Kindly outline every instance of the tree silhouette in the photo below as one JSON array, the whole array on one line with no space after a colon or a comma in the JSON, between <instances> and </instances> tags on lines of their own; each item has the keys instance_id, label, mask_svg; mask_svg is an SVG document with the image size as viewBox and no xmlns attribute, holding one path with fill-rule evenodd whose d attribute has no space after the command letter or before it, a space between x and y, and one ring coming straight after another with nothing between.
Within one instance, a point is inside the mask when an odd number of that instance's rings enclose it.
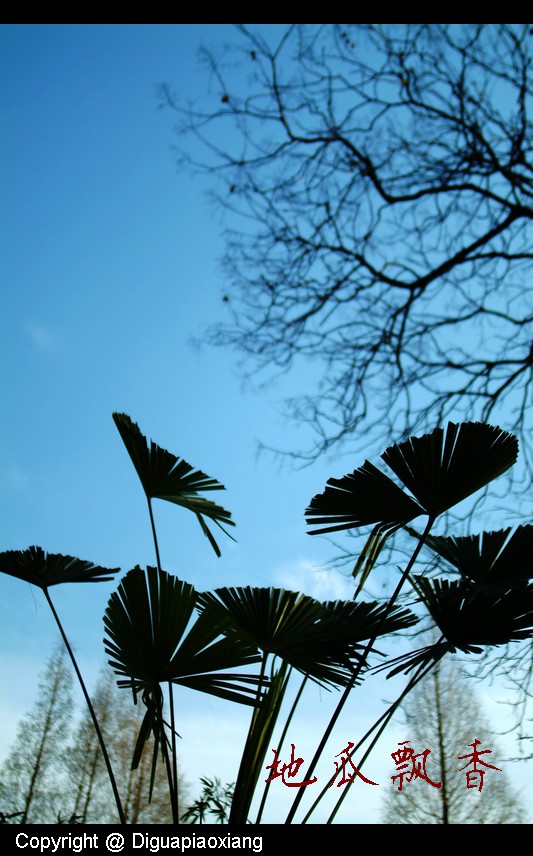
<instances>
[{"instance_id":1,"label":"tree silhouette","mask_svg":"<svg viewBox=\"0 0 533 856\"><path fill-rule=\"evenodd\" d=\"M132 770L131 762L144 713L142 704L134 705L130 694L118 689L111 670L105 666L101 671L94 694L94 703L117 778L117 782L123 805L126 822L130 824L147 823L172 823L172 815L169 803L166 776L161 759L156 767L151 800L150 791L152 756L150 745L146 746L136 769ZM68 754L69 762L69 795L74 795L75 803L72 814L79 817L82 823L114 823L118 821L117 812L102 756L90 716L86 712L80 721ZM183 800L184 784L180 779L180 799Z\"/></svg>"},{"instance_id":2,"label":"tree silhouette","mask_svg":"<svg viewBox=\"0 0 533 856\"><path fill-rule=\"evenodd\" d=\"M229 217L225 266L229 281L223 299L229 317L208 334L212 343L234 347L244 354L245 372L265 377L303 364L300 394L288 402L288 414L312 426L311 446L287 451L307 461L344 442L359 452L366 443L380 444L451 419L495 420L518 435L530 473L533 357L532 304L528 285L532 269L531 232L533 184L531 104L531 32L527 24L317 24L253 30L239 24L235 45L203 54L211 85L205 100L189 105L167 85L162 87L163 101L179 113L179 157L216 181L216 199Z\"/></svg>"},{"instance_id":3,"label":"tree silhouette","mask_svg":"<svg viewBox=\"0 0 533 856\"><path fill-rule=\"evenodd\" d=\"M41 822L55 823L61 817L66 821L64 793L65 776L64 751L67 746L73 710L72 687L72 675L67 665L65 653L61 647L52 654L40 679L37 697L29 713L19 724L16 740L0 771L0 809L6 814L17 814L14 820L23 824Z\"/></svg>"},{"instance_id":4,"label":"tree silhouette","mask_svg":"<svg viewBox=\"0 0 533 856\"><path fill-rule=\"evenodd\" d=\"M382 805L382 819L385 824L458 824L523 823L526 817L522 803L502 766L502 757L484 716L471 681L466 684L460 668L446 660L438 663L433 670L408 696L402 708L405 737L416 754L429 750L425 760L427 777L442 787L435 787L421 778L405 779L399 791L399 781L391 781ZM466 773L460 769L468 762L459 760L459 756L471 754L471 744L476 739L481 741L480 751L491 750L493 754L483 756L484 761L500 768L500 770L487 770L481 791L466 787Z\"/></svg>"}]
</instances>

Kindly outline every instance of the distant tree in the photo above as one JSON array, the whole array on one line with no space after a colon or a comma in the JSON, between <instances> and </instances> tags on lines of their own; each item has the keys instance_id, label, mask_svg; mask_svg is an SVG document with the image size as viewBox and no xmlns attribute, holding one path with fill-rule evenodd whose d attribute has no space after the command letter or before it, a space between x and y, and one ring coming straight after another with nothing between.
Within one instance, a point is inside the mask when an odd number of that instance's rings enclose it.
<instances>
[{"instance_id":1,"label":"distant tree","mask_svg":"<svg viewBox=\"0 0 533 856\"><path fill-rule=\"evenodd\" d=\"M526 822L526 814L519 796L512 788L506 773L502 768L502 758L493 734L489 728L471 682L466 683L459 667L442 660L429 675L408 696L402 708L406 740L417 755L430 750L425 759L425 771L432 782L442 784L439 789L422 778L404 779L399 791L400 780L391 781L382 806L382 820L388 824L506 824ZM481 792L476 788L467 788L466 770L461 770L469 761L458 757L471 754L474 740L480 740L478 751L491 750L493 754L481 756L484 761L500 768L499 770L486 769ZM395 771L391 760L392 775L398 775L399 768Z\"/></svg>"},{"instance_id":2,"label":"distant tree","mask_svg":"<svg viewBox=\"0 0 533 856\"><path fill-rule=\"evenodd\" d=\"M118 820L116 809L108 805L108 796L112 798L111 790L107 795L109 783L104 766L101 751L89 712L83 714L75 733L71 747L69 748L67 764L69 784L69 791L74 800L72 815L79 818L81 823L98 822L94 810L95 802L100 802L102 794L106 795L104 802L105 808L105 818L107 822L114 822ZM105 677L101 673L93 697L93 705L102 731L106 730L111 712L111 699L112 683L111 676ZM103 809L100 805L96 815Z\"/></svg>"},{"instance_id":3,"label":"distant tree","mask_svg":"<svg viewBox=\"0 0 533 856\"><path fill-rule=\"evenodd\" d=\"M63 754L67 744L73 714L72 675L66 661L65 653L61 647L52 654L40 679L36 701L27 716L20 722L15 742L7 758L0 769L0 809L6 815L18 815L11 820L22 823L52 823L69 818L66 801L64 797L65 773Z\"/></svg>"},{"instance_id":4,"label":"distant tree","mask_svg":"<svg viewBox=\"0 0 533 856\"><path fill-rule=\"evenodd\" d=\"M118 689L110 669L103 667L93 698L93 702L111 759L118 786L127 823L171 823L172 819L166 775L159 755L151 801L149 797L152 758L150 743L145 747L137 770L131 770L133 754L144 711L143 705L134 705L130 692ZM90 715L85 714L79 724L69 755L69 792L74 795L73 815L80 817L82 823L118 823L116 807Z\"/></svg>"},{"instance_id":5,"label":"distant tree","mask_svg":"<svg viewBox=\"0 0 533 856\"><path fill-rule=\"evenodd\" d=\"M180 114L178 148L182 159L211 177L218 203L229 217L225 266L228 277L223 300L229 319L211 331L211 342L237 348L244 356L244 369L268 375L304 364L308 369L299 375L302 393L288 402L288 413L313 429L312 446L288 451L308 461L344 443L358 452L369 440L378 445L451 419L491 420L517 432L531 473L533 318L529 283L533 270L531 242L533 213L532 30L525 24L302 24L273 29L238 26L233 44L203 54L210 81L205 98L190 103L163 85L162 98Z\"/></svg>"}]
</instances>

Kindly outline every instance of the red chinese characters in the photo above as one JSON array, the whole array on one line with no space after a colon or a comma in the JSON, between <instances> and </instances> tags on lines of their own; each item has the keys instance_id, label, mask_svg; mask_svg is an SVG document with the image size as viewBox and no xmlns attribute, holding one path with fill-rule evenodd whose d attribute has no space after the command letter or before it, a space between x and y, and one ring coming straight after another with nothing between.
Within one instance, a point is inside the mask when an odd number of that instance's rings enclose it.
<instances>
[{"instance_id":1,"label":"red chinese characters","mask_svg":"<svg viewBox=\"0 0 533 856\"><path fill-rule=\"evenodd\" d=\"M491 769L501 771L501 769L480 759L480 756L484 754L491 754L492 750L488 749L484 750L478 752L477 747L481 743L476 738L473 743L468 745L473 747L473 752L468 755L458 756L459 761L467 758L472 759L460 769L461 771L472 765L472 769L466 771L467 789L477 788L481 793L483 786L483 780L485 773L482 767L490 768Z\"/></svg>"},{"instance_id":2,"label":"red chinese characters","mask_svg":"<svg viewBox=\"0 0 533 856\"><path fill-rule=\"evenodd\" d=\"M391 777L393 782L399 779L398 792L403 789L404 777L408 783L416 778L420 778L437 788L441 788L441 783L435 783L429 777L426 771L426 766L427 758L431 750L426 749L421 753L415 754L413 748L407 745L411 741L404 741L398 744L401 748L390 755L395 763L399 774Z\"/></svg>"}]
</instances>

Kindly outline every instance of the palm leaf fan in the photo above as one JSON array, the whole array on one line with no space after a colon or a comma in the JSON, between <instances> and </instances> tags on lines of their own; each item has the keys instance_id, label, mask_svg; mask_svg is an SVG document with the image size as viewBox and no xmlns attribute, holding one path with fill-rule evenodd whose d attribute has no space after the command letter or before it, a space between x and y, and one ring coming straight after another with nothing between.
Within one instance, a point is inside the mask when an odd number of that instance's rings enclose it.
<instances>
[{"instance_id":1,"label":"palm leaf fan","mask_svg":"<svg viewBox=\"0 0 533 856\"><path fill-rule=\"evenodd\" d=\"M23 551L7 551L0 554L0 572L10 575L32 584L42 589L46 589L50 586L65 583L105 582L112 580L114 575L120 570L119 568L109 569L90 562L66 555L47 553L39 546L33 546Z\"/></svg>"},{"instance_id":2,"label":"palm leaf fan","mask_svg":"<svg viewBox=\"0 0 533 856\"><path fill-rule=\"evenodd\" d=\"M204 518L211 520L230 537L224 526L235 526L230 513L221 506L200 495L201 491L224 490L224 486L201 471L195 469L189 464L151 441L150 445L136 424L124 413L113 413L114 421L136 470L148 500L156 498L182 506L195 514L202 529L218 556L220 556L220 550Z\"/></svg>"},{"instance_id":3,"label":"palm leaf fan","mask_svg":"<svg viewBox=\"0 0 533 856\"><path fill-rule=\"evenodd\" d=\"M496 646L533 637L533 585L523 584L501 591L481 591L461 581L431 580L417 575L415 585L421 599L446 640L448 651L458 649L467 653L471 652L478 653L486 646Z\"/></svg>"},{"instance_id":4,"label":"palm leaf fan","mask_svg":"<svg viewBox=\"0 0 533 856\"><path fill-rule=\"evenodd\" d=\"M260 658L256 649L247 640L222 635L215 617L208 611L198 616L195 611L197 594L193 586L163 571L159 573L156 568L148 567L146 574L138 567L130 571L123 579L116 593L112 594L105 613L104 622L107 636L104 641L110 664L117 674L128 679L119 681L119 685L131 687L136 693L143 692L156 693L160 684L167 682L188 687L221 697L251 705L256 704L258 681L256 675L229 672L225 669L247 667L258 662Z\"/></svg>"},{"instance_id":5,"label":"palm leaf fan","mask_svg":"<svg viewBox=\"0 0 533 856\"><path fill-rule=\"evenodd\" d=\"M375 604L362 604L334 602L323 604L306 595L280 589L244 587L240 588L223 588L199 596L199 607L204 608L209 604L218 604L219 608L228 612L241 630L265 653L277 655L285 662L324 686L346 685L353 674L353 661L360 659L360 642L373 636L383 619L385 608ZM412 623L406 611L391 613L385 633Z\"/></svg>"},{"instance_id":6,"label":"palm leaf fan","mask_svg":"<svg viewBox=\"0 0 533 856\"><path fill-rule=\"evenodd\" d=\"M521 525L511 534L512 528L459 537L429 536L426 542L426 546L445 560L464 577L474 582L486 590L493 588L508 588L516 582L525 582L533 578L533 525Z\"/></svg>"},{"instance_id":7,"label":"palm leaf fan","mask_svg":"<svg viewBox=\"0 0 533 856\"><path fill-rule=\"evenodd\" d=\"M388 537L403 525L423 513L423 509L385 474L367 460L363 466L339 479L333 478L329 479L324 492L314 497L305 513L308 525L329 524L308 532L312 535L332 532L355 528L369 524L375 524L355 565L352 574L354 578L361 577L354 597L360 593Z\"/></svg>"},{"instance_id":8,"label":"palm leaf fan","mask_svg":"<svg viewBox=\"0 0 533 856\"><path fill-rule=\"evenodd\" d=\"M412 438L390 447L383 453L382 458L412 494L430 517L434 518L475 492L506 471L515 463L518 453L518 442L515 436L497 427L481 423L468 422L460 424L449 423L445 429L439 427L429 434Z\"/></svg>"},{"instance_id":9,"label":"palm leaf fan","mask_svg":"<svg viewBox=\"0 0 533 856\"><path fill-rule=\"evenodd\" d=\"M377 524L383 528L401 525L424 513L422 508L387 476L366 460L363 466L339 479L333 478L329 479L324 492L315 496L306 510L305 514L308 525L327 524L327 526L308 532L312 535L344 530L371 524Z\"/></svg>"}]
</instances>

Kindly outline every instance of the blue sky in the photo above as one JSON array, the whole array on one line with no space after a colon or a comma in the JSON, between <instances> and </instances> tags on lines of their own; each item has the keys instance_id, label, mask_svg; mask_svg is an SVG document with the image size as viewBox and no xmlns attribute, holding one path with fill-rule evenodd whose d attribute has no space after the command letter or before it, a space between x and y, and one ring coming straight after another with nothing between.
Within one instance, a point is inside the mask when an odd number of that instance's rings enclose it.
<instances>
[{"instance_id":1,"label":"blue sky","mask_svg":"<svg viewBox=\"0 0 533 856\"><path fill-rule=\"evenodd\" d=\"M365 455L320 462L296 472L267 454L257 456L257 441L283 447L306 445L305 429L286 424L280 404L296 380L291 377L260 391L243 387L231 352L192 347L208 325L224 319L221 222L206 194L207 185L177 169L172 149L174 116L158 107L157 84L168 81L187 100L203 93L207 84L196 57L201 44L212 45L234 38L230 25L4 25L0 30L0 92L3 131L0 136L2 327L3 408L0 483L2 510L2 549L25 549L31 544L125 570L155 562L143 492L111 418L112 411L126 411L148 437L221 481L228 490L216 498L234 514L236 544L221 536L222 559L217 559L192 516L159 502L156 511L163 567L203 589L224 585L275 585L304 590L318 597L350 597L352 589L344 576L323 570L333 550L325 539L308 537L302 513L330 476L340 476L360 465ZM33 700L36 677L58 636L40 592L8 577L0 580L0 685L12 690L0 699L0 759L6 755L18 721ZM203 697L183 699L183 768L192 784L202 774L232 779L248 715ZM102 615L114 584L57 587L52 593L90 681L104 659ZM339 727L337 753L358 727L366 727L393 691L378 681L360 691L359 702ZM311 690L306 707L308 714L292 737L300 754L309 753L331 703L329 694ZM341 819L361 822L378 817L379 798L366 790L355 806L346 800ZM394 729L367 769L385 780L397 739ZM525 787L531 776L524 765L513 767L513 780ZM486 705L498 711L495 689L482 690ZM221 738L206 746L205 733L214 730Z\"/></svg>"}]
</instances>

